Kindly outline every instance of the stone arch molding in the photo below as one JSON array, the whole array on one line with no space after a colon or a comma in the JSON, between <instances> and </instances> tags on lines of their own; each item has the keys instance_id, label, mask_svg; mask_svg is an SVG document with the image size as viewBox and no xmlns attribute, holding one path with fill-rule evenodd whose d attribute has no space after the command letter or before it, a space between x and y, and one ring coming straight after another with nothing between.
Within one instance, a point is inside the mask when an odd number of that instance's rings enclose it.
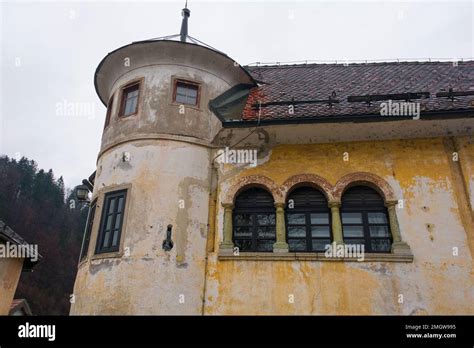
<instances>
[{"instance_id":1,"label":"stone arch molding","mask_svg":"<svg viewBox=\"0 0 474 348\"><path fill-rule=\"evenodd\" d=\"M253 187L260 187L266 189L273 197L275 203L284 203L284 199L280 189L278 185L271 179L265 176L261 175L253 175L240 178L234 183L232 185L230 189L226 194L222 204L233 204L235 199L239 193L248 188Z\"/></svg>"},{"instance_id":2,"label":"stone arch molding","mask_svg":"<svg viewBox=\"0 0 474 348\"><path fill-rule=\"evenodd\" d=\"M334 187L333 193L336 201L340 201L344 192L349 188L356 185L360 184L365 185L374 189L381 195L385 202L394 201L396 200L393 190L389 184L382 178L374 174L369 173L365 172L358 172L354 173L351 173L344 176L338 180Z\"/></svg>"},{"instance_id":3,"label":"stone arch molding","mask_svg":"<svg viewBox=\"0 0 474 348\"><path fill-rule=\"evenodd\" d=\"M299 174L291 177L286 180L283 184L281 188L282 193L285 200L290 192L294 189L298 187L303 185L307 185L315 188L321 191L325 196L329 203L330 202L334 201L333 190L333 186L325 179L317 175L313 174Z\"/></svg>"},{"instance_id":4,"label":"stone arch molding","mask_svg":"<svg viewBox=\"0 0 474 348\"><path fill-rule=\"evenodd\" d=\"M391 202L396 201L395 195L390 185L382 178L374 174L363 172L354 172L346 175L339 179L334 186L325 179L315 174L300 174L292 176L285 181L281 186L277 185L272 179L262 175L252 175L239 178L233 183L223 199L222 204L233 204L237 195L244 190L251 187L260 187L265 189L272 194L275 203L285 203L286 198L292 190L302 185L308 185L320 190L326 197L329 202L340 202L343 193L349 188L359 184L366 185L374 189L381 195L385 202Z\"/></svg>"}]
</instances>

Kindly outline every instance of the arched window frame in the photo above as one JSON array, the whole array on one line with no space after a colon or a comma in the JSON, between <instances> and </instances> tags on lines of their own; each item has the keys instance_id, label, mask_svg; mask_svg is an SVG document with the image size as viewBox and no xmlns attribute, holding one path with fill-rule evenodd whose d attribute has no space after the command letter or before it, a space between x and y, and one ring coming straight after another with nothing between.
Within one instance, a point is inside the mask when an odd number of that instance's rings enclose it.
<instances>
[{"instance_id":1,"label":"arched window frame","mask_svg":"<svg viewBox=\"0 0 474 348\"><path fill-rule=\"evenodd\" d=\"M341 197L341 216L343 239L345 244L352 244L348 241L364 240L364 251L371 253L389 253L393 242L393 238L388 211L383 198L376 190L369 186L360 184L351 186L344 191ZM361 204L348 204L344 198L349 194L353 193L353 190L360 190ZM362 227L362 236L358 237L347 235L347 227ZM384 241L389 241L388 249L380 250L376 249L372 245L374 241ZM387 236L378 236L372 234L372 227L384 227L387 232ZM375 203L367 203L366 200L368 194L374 195L375 193L380 200ZM371 213L373 219L380 219L383 221L374 222L374 220L371 221ZM360 220L355 220L357 213L360 213ZM352 221L348 214L353 214Z\"/></svg>"},{"instance_id":2,"label":"arched window frame","mask_svg":"<svg viewBox=\"0 0 474 348\"><path fill-rule=\"evenodd\" d=\"M333 240L332 231L332 216L325 193L309 184L296 186L287 194L287 202L285 211L286 241L288 243L290 252L324 252L327 244L331 244ZM301 237L291 236L290 231L293 228L300 228L304 227L305 236ZM308 195L312 192L322 201L318 204L308 204ZM327 228L328 232L326 236L313 236L313 230L319 229L322 230ZM294 240L305 240L305 248L301 249L294 248ZM296 199L295 194L301 195L304 192L306 202L303 204L291 200ZM293 214L304 216L304 221L298 219L291 221L289 216ZM315 217L316 214L326 214L327 218L324 222ZM323 244L318 247L314 245L314 242L322 242Z\"/></svg>"},{"instance_id":3,"label":"arched window frame","mask_svg":"<svg viewBox=\"0 0 474 348\"><path fill-rule=\"evenodd\" d=\"M272 194L265 189L257 186L252 186L240 191L236 196L232 214L232 239L233 245L239 248L239 251L246 252L273 252L273 246L276 242L276 211ZM271 204L259 206L257 204L251 205L240 205L239 199L244 195L254 193L255 200L259 199L258 194L263 198L263 192L271 200ZM250 238L236 235L237 230L246 228L250 229L251 234ZM273 236L271 237L258 235L260 231L265 229L270 231L273 230ZM236 217L240 215L248 215L249 219L246 221L243 219L239 221ZM266 214L269 218L267 219L263 218ZM247 241L246 245L242 241ZM263 220L265 223L261 223Z\"/></svg>"},{"instance_id":4,"label":"arched window frame","mask_svg":"<svg viewBox=\"0 0 474 348\"><path fill-rule=\"evenodd\" d=\"M238 258L243 260L268 259L288 260L293 259L326 259L320 253L308 254L288 253L288 245L286 241L286 224L285 220L286 198L293 189L302 185L312 186L323 192L328 201L328 205L331 211L331 234L334 245L343 244L342 224L340 211L342 193L352 186L365 185L377 191L383 199L384 205L387 209L391 235L393 241L390 252L376 253L366 253L366 260L377 260L409 262L413 261L413 254L409 245L402 238L396 212L401 201L395 198L394 192L388 183L382 178L374 174L366 172L353 172L343 176L333 185L323 178L317 175L308 173L298 174L290 177L280 185L276 184L271 178L261 175L252 175L235 178L222 194L220 201L222 208L222 239L219 245L219 256L222 260ZM253 253L240 253L233 243L233 215L234 203L236 196L247 188L254 186L262 187L273 195L276 209L276 242L273 246L273 253L264 253L260 255Z\"/></svg>"}]
</instances>

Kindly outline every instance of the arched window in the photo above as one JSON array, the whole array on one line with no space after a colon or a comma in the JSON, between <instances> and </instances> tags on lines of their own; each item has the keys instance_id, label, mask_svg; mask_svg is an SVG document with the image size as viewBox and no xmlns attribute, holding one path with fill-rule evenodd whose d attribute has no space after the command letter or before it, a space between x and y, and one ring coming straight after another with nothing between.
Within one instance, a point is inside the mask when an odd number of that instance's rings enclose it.
<instances>
[{"instance_id":1,"label":"arched window","mask_svg":"<svg viewBox=\"0 0 474 348\"><path fill-rule=\"evenodd\" d=\"M265 190L260 188L255 187L246 190L240 193L235 200L233 212L233 239L234 245L238 247L240 251L248 251L271 252L273 249L273 245L276 241L276 221L274 201L272 195Z\"/></svg>"},{"instance_id":2,"label":"arched window","mask_svg":"<svg viewBox=\"0 0 474 348\"><path fill-rule=\"evenodd\" d=\"M286 226L287 240L290 252L300 252L304 251L311 252L321 252L325 251L325 246L331 243L331 222L330 211L327 200L323 193L311 187L301 187L292 191L287 198L286 213Z\"/></svg>"},{"instance_id":3,"label":"arched window","mask_svg":"<svg viewBox=\"0 0 474 348\"><path fill-rule=\"evenodd\" d=\"M390 228L387 214L387 210L381 197L376 191L368 187L362 186L355 186L348 189L342 196L341 215L342 219L344 243L349 244L363 244L365 252L390 252L391 245L392 241Z\"/></svg>"}]
</instances>

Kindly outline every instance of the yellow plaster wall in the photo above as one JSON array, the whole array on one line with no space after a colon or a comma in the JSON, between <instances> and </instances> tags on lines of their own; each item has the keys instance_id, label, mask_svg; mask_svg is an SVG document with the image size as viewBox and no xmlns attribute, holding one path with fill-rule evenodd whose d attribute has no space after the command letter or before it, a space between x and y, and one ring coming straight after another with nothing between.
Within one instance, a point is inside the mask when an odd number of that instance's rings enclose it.
<instances>
[{"instance_id":1,"label":"yellow plaster wall","mask_svg":"<svg viewBox=\"0 0 474 348\"><path fill-rule=\"evenodd\" d=\"M20 258L0 258L0 315L8 315L10 308L17 286L21 273L23 263L24 259Z\"/></svg>"},{"instance_id":2,"label":"yellow plaster wall","mask_svg":"<svg viewBox=\"0 0 474 348\"><path fill-rule=\"evenodd\" d=\"M469 200L470 204L471 214L473 214L472 210L474 206L474 136L469 137L465 136L466 137L459 137L455 139L457 147L459 154L459 163L460 163L464 178L464 183L465 187L469 194Z\"/></svg>"},{"instance_id":3,"label":"yellow plaster wall","mask_svg":"<svg viewBox=\"0 0 474 348\"><path fill-rule=\"evenodd\" d=\"M237 179L250 175L265 175L280 185L292 175L307 173L320 175L334 185L344 175L355 172L370 172L383 178L391 185L397 199L404 199L404 208L397 211L402 237L410 246L414 255L413 263L379 262L262 261L218 261L216 252L209 255L205 313L210 314L474 314L474 285L472 249L469 248L468 235L472 241L473 232L461 216L462 193L456 192L459 188L449 154L442 138L305 145L281 145L273 148L267 161L254 168L237 170L226 165L220 174L216 239L222 240L223 214L222 201L225 193ZM467 138L458 138L463 152L461 157L463 172L472 176L464 179L469 185L472 194L474 166L472 141ZM344 152L350 156L348 161L343 160ZM453 255L454 247L459 254ZM291 294L295 303L290 303Z\"/></svg>"}]
</instances>

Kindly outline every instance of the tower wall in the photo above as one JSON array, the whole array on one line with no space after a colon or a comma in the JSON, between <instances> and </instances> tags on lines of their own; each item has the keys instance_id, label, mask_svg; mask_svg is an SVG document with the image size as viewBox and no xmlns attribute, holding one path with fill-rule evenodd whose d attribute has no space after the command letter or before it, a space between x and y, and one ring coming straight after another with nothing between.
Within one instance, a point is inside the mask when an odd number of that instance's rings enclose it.
<instances>
[{"instance_id":1,"label":"tower wall","mask_svg":"<svg viewBox=\"0 0 474 348\"><path fill-rule=\"evenodd\" d=\"M220 128L220 122L208 108L209 101L236 84L249 82L249 76L227 56L204 47L176 42L163 41L132 44L111 53L102 61L96 73L96 87L102 100L108 100L114 95L109 126L104 130L94 186L93 200L98 199L87 258L80 262L74 290L74 301L70 314L201 314L205 274L206 246L211 170L211 150L210 141ZM127 188L127 195L119 251L105 254L96 254L96 249L105 193ZM183 106L173 101L174 79L188 80L200 84L199 106ZM138 114L123 118L118 117L121 89L130 82L140 80ZM168 225L172 225L173 250L165 251L162 247Z\"/></svg>"},{"instance_id":2,"label":"tower wall","mask_svg":"<svg viewBox=\"0 0 474 348\"><path fill-rule=\"evenodd\" d=\"M209 153L206 147L171 140L146 140L125 143L104 154L99 161L94 196L99 198L97 212L101 211L104 193L124 188L128 189L125 215L120 250L116 255L104 258L100 255L93 255L99 227L100 218L96 214L91 241L90 259L80 266L75 287L75 303L72 308L71 314L199 314L201 310L201 291L203 287L209 189ZM162 249L162 243L166 236L166 230L169 223L173 226L172 231L173 249L168 252ZM122 152L130 153L130 162L122 163Z\"/></svg>"}]
</instances>

